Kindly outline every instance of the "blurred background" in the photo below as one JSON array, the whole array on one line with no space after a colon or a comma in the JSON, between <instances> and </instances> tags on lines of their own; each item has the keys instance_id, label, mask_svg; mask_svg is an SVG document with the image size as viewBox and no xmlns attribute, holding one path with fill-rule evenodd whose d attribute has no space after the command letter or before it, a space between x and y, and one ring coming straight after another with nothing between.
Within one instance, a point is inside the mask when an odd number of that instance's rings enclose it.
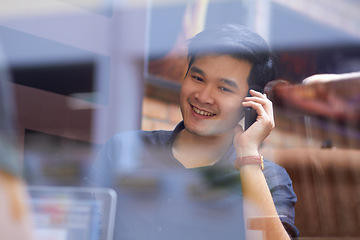
<instances>
[{"instance_id":1,"label":"blurred background","mask_svg":"<svg viewBox=\"0 0 360 240\"><path fill-rule=\"evenodd\" d=\"M253 29L266 39L277 56L278 78L288 81L272 88L275 111L276 128L266 140L261 150L265 157L285 167L293 180L298 199L296 210L296 224L300 230L302 238L360 239L360 151L360 78L356 77L302 84L303 79L314 74L360 72L360 2L356 0L183 0L166 1L160 0L34 0L30 3L23 0L6 1L0 0L1 120L0 143L6 146L11 145L11 153L2 149L0 167L24 180L27 185L58 186L81 186L91 158L114 133L134 129L151 130L160 129L171 130L182 120L177 100L181 81L186 67L186 40L207 26L223 23L238 23Z\"/></svg>"}]
</instances>

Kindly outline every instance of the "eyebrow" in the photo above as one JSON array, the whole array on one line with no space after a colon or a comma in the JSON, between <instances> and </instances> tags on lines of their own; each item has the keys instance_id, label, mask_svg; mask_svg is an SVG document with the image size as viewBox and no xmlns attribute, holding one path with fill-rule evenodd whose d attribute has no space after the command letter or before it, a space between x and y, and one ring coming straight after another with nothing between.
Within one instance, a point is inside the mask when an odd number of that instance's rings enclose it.
<instances>
[{"instance_id":1,"label":"eyebrow","mask_svg":"<svg viewBox=\"0 0 360 240\"><path fill-rule=\"evenodd\" d=\"M238 88L238 84L234 81L229 79L223 78L221 78L220 81L227 85L228 85L234 88Z\"/></svg>"},{"instance_id":2,"label":"eyebrow","mask_svg":"<svg viewBox=\"0 0 360 240\"><path fill-rule=\"evenodd\" d=\"M205 75L205 72L199 68L194 66L192 66L190 70L193 72L203 75Z\"/></svg>"}]
</instances>

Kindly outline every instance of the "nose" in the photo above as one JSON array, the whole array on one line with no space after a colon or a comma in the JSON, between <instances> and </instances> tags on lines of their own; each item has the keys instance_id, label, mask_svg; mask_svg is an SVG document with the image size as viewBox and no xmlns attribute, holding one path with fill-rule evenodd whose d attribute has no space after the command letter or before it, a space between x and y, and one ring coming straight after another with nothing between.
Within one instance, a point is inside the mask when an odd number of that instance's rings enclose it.
<instances>
[{"instance_id":1,"label":"nose","mask_svg":"<svg viewBox=\"0 0 360 240\"><path fill-rule=\"evenodd\" d=\"M213 104L215 103L214 98L211 86L209 85L205 86L204 86L196 91L195 96L195 97L200 103Z\"/></svg>"}]
</instances>

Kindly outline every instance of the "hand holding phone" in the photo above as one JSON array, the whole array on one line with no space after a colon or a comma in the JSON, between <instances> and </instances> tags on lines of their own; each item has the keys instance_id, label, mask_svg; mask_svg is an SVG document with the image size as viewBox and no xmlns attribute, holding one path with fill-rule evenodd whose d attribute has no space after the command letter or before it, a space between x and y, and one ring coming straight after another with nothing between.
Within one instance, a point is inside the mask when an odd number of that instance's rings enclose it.
<instances>
[{"instance_id":1,"label":"hand holding phone","mask_svg":"<svg viewBox=\"0 0 360 240\"><path fill-rule=\"evenodd\" d=\"M244 109L245 113L245 123L244 130L246 130L256 121L257 115L256 111L252 108L251 107L247 107ZM252 89L256 91L262 92L262 89L258 86L255 85L250 87L248 92L247 97L251 97L250 90Z\"/></svg>"},{"instance_id":2,"label":"hand holding phone","mask_svg":"<svg viewBox=\"0 0 360 240\"><path fill-rule=\"evenodd\" d=\"M262 92L259 88L250 87L248 95L249 98L245 100L242 104L244 106L242 114L245 118L243 127L235 127L234 145L236 149L237 153L242 154L256 155L258 150L261 145L263 141L270 133L275 126L273 114L273 110L272 103ZM251 127L255 121L256 127ZM255 91L251 91L252 88ZM253 106L254 108L250 107Z\"/></svg>"}]
</instances>

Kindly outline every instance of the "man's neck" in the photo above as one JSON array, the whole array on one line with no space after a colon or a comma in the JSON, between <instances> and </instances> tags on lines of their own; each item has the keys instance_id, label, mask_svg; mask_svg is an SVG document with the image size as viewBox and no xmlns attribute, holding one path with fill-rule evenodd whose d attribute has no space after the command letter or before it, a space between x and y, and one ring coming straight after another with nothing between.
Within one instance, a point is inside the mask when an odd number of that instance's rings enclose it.
<instances>
[{"instance_id":1,"label":"man's neck","mask_svg":"<svg viewBox=\"0 0 360 240\"><path fill-rule=\"evenodd\" d=\"M221 159L222 157L227 151L232 144L233 133L229 133L225 135L217 136L200 136L193 134L189 132L184 128L176 137L173 146L172 150L175 158L187 168L191 168L202 167L212 165Z\"/></svg>"}]
</instances>

